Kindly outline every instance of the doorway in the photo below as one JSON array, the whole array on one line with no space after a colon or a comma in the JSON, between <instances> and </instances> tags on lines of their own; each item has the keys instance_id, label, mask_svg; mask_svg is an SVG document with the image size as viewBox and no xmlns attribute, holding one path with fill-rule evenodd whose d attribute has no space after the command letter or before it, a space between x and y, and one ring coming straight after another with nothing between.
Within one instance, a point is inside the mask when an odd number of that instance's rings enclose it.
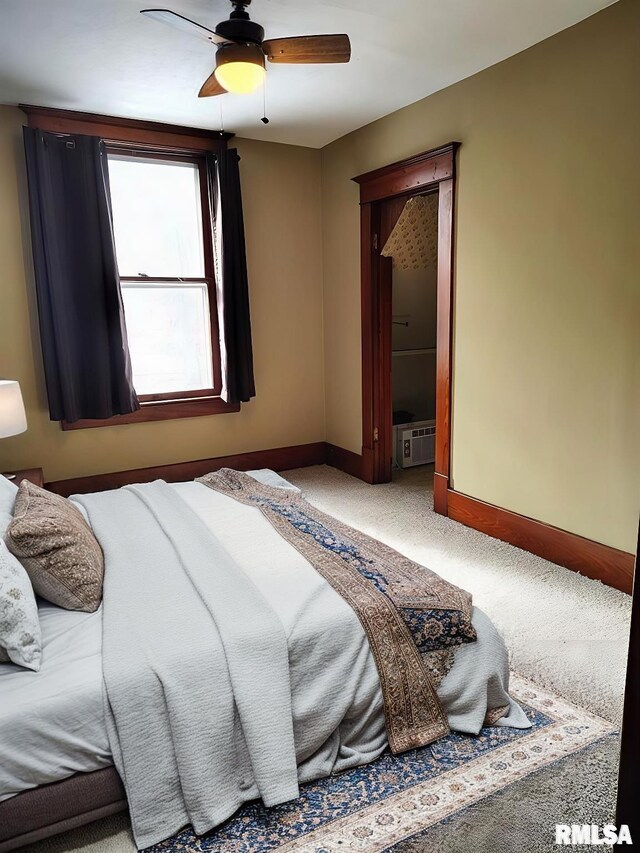
<instances>
[{"instance_id":1,"label":"doorway","mask_svg":"<svg viewBox=\"0 0 640 853\"><path fill-rule=\"evenodd\" d=\"M362 310L362 415L363 443L362 454L363 478L371 483L388 483L392 477L394 432L393 425L393 365L394 353L393 261L382 253L408 201L418 197L432 197L437 208L437 240L436 289L437 297L435 354L435 415L434 510L447 515L450 463L451 363L451 329L453 218L456 142L354 178L360 186Z\"/></svg>"},{"instance_id":2,"label":"doorway","mask_svg":"<svg viewBox=\"0 0 640 853\"><path fill-rule=\"evenodd\" d=\"M413 470L435 463L436 346L437 332L437 260L438 192L410 197L406 202L381 253L392 260L392 344L392 472L423 473Z\"/></svg>"}]
</instances>

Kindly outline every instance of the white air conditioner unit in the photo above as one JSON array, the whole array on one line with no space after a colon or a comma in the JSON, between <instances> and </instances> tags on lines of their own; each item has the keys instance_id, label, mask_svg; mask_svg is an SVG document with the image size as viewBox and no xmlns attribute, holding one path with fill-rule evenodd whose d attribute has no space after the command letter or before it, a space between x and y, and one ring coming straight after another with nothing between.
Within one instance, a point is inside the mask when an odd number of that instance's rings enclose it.
<instances>
[{"instance_id":1,"label":"white air conditioner unit","mask_svg":"<svg viewBox=\"0 0 640 853\"><path fill-rule=\"evenodd\" d=\"M397 431L397 438L396 459L399 467L404 468L431 463L435 461L435 420L429 420L409 425Z\"/></svg>"}]
</instances>

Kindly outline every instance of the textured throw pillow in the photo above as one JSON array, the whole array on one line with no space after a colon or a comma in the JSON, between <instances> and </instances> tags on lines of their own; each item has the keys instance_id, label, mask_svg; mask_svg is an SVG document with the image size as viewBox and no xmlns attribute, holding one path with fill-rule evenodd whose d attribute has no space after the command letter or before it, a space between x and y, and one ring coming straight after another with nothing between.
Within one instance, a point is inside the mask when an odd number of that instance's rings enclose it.
<instances>
[{"instance_id":1,"label":"textured throw pillow","mask_svg":"<svg viewBox=\"0 0 640 853\"><path fill-rule=\"evenodd\" d=\"M101 603L104 568L103 555L99 544L79 510L68 500L45 490L27 481L22 481L15 500L14 515L6 532L6 542L10 551L17 556L27 572L36 593L55 604L68 610L95 611Z\"/></svg>"},{"instance_id":2,"label":"textured throw pillow","mask_svg":"<svg viewBox=\"0 0 640 853\"><path fill-rule=\"evenodd\" d=\"M4 542L0 539L0 663L11 662L35 671L40 670L41 656L41 634L36 601L31 583L25 570L14 556L10 554Z\"/></svg>"}]
</instances>

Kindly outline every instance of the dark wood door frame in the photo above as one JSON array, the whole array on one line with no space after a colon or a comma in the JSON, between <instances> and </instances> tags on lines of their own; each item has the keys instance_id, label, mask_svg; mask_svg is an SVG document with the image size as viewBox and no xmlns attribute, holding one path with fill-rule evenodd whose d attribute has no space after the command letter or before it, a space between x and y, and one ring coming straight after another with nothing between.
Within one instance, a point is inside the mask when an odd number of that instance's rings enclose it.
<instances>
[{"instance_id":1,"label":"dark wood door frame","mask_svg":"<svg viewBox=\"0 0 640 853\"><path fill-rule=\"evenodd\" d=\"M391 477L392 434L391 405L391 261L379 254L403 205L393 201L405 202L410 197L438 191L437 347L436 352L436 435L434 493L434 510L447 515L450 468L452 309L453 289L453 226L455 183L455 160L459 142L451 143L354 178L360 187L361 231L362 394L362 477L369 483L388 482Z\"/></svg>"}]
</instances>

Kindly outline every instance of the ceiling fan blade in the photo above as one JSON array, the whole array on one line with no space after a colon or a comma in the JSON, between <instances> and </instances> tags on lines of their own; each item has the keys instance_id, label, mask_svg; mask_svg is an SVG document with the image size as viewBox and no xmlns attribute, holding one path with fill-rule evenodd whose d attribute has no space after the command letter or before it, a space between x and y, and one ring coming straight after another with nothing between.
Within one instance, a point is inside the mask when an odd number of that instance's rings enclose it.
<instances>
[{"instance_id":1,"label":"ceiling fan blade","mask_svg":"<svg viewBox=\"0 0 640 853\"><path fill-rule=\"evenodd\" d=\"M328 35L305 36L274 39L264 41L262 46L266 56L271 62L278 63L303 64L326 63L342 63L349 62L351 55L351 44L347 34L332 34Z\"/></svg>"},{"instance_id":2,"label":"ceiling fan blade","mask_svg":"<svg viewBox=\"0 0 640 853\"><path fill-rule=\"evenodd\" d=\"M222 87L215 76L215 73L212 73L203 84L198 94L199 98L215 96L227 93L227 90Z\"/></svg>"},{"instance_id":3,"label":"ceiling fan blade","mask_svg":"<svg viewBox=\"0 0 640 853\"><path fill-rule=\"evenodd\" d=\"M141 14L164 23L191 34L207 40L216 45L228 43L228 40L220 36L214 31L177 13L167 9L143 9Z\"/></svg>"}]
</instances>

